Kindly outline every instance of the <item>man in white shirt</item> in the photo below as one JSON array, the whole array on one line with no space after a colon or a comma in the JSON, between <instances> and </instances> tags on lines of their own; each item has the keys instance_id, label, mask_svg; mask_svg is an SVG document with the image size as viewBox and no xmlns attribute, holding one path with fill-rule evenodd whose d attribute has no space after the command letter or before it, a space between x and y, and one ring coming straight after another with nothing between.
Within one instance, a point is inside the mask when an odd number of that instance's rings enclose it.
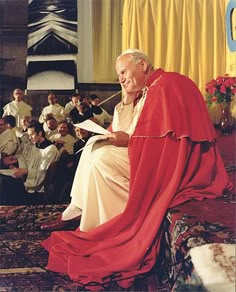
<instances>
[{"instance_id":1,"label":"man in white shirt","mask_svg":"<svg viewBox=\"0 0 236 292\"><path fill-rule=\"evenodd\" d=\"M7 115L11 115L15 117L16 119L16 126L20 126L20 121L23 116L31 116L32 114L32 107L25 102L23 100L23 92L21 89L17 88L13 90L13 96L14 100L11 102L10 102L3 107L4 112L3 113L3 117Z\"/></svg>"},{"instance_id":2,"label":"man in white shirt","mask_svg":"<svg viewBox=\"0 0 236 292\"><path fill-rule=\"evenodd\" d=\"M2 156L7 155L11 155L15 153L19 145L19 141L14 130L10 128L8 128L8 123L7 125L6 117L2 118L0 118L0 154L1 152Z\"/></svg>"},{"instance_id":3,"label":"man in white shirt","mask_svg":"<svg viewBox=\"0 0 236 292\"><path fill-rule=\"evenodd\" d=\"M77 140L76 138L72 136L69 132L69 123L68 123L65 121L61 121L60 123L59 121L58 130L57 128L58 133L55 134L50 137L50 141L52 141L57 146L61 153L64 150L68 152L69 154L73 154L74 152L74 145Z\"/></svg>"},{"instance_id":4,"label":"man in white shirt","mask_svg":"<svg viewBox=\"0 0 236 292\"><path fill-rule=\"evenodd\" d=\"M15 128L16 135L20 141L20 144L31 144L31 141L29 139L28 132L27 134L28 125L31 120L31 117L29 116L23 116L20 121L20 126Z\"/></svg>"},{"instance_id":5,"label":"man in white shirt","mask_svg":"<svg viewBox=\"0 0 236 292\"><path fill-rule=\"evenodd\" d=\"M71 100L65 105L65 109L66 115L69 115L70 111L77 105L81 102L82 98L81 99L80 95L76 94L74 94L71 96Z\"/></svg>"},{"instance_id":6,"label":"man in white shirt","mask_svg":"<svg viewBox=\"0 0 236 292\"><path fill-rule=\"evenodd\" d=\"M46 131L47 130L46 121L48 117L53 116L58 122L65 119L66 114L65 113L65 108L58 103L56 95L52 93L51 92L48 96L48 100L49 104L48 106L44 107L39 117L39 122L44 124L44 131Z\"/></svg>"},{"instance_id":7,"label":"man in white shirt","mask_svg":"<svg viewBox=\"0 0 236 292\"><path fill-rule=\"evenodd\" d=\"M45 132L46 138L50 140L50 137L58 133L57 127L58 129L58 124L57 120L53 117L48 117L46 120L46 127Z\"/></svg>"},{"instance_id":8,"label":"man in white shirt","mask_svg":"<svg viewBox=\"0 0 236 292\"><path fill-rule=\"evenodd\" d=\"M28 134L30 139L34 146L29 145L25 145L20 153L15 156L10 156L3 159L4 164L11 170L12 168L12 173L8 175L2 174L0 172L0 194L1 204L11 204L15 205L20 204L32 204L38 202L40 203L41 196L44 191L44 181L47 169L49 168L50 164L58 159L59 153L55 145L46 139L42 126L38 121L31 121L28 126Z\"/></svg>"}]
</instances>

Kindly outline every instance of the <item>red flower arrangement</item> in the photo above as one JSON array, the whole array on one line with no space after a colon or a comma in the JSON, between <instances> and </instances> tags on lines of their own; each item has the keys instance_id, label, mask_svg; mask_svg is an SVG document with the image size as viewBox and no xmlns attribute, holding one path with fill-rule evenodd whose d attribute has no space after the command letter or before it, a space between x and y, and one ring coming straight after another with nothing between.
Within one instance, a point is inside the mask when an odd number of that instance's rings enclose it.
<instances>
[{"instance_id":1,"label":"red flower arrangement","mask_svg":"<svg viewBox=\"0 0 236 292\"><path fill-rule=\"evenodd\" d=\"M232 96L236 94L236 77L231 77L227 74L224 76L219 76L215 79L214 79L207 83L205 88L206 92L206 103L210 105L214 103L223 103L230 102L232 97Z\"/></svg>"}]
</instances>

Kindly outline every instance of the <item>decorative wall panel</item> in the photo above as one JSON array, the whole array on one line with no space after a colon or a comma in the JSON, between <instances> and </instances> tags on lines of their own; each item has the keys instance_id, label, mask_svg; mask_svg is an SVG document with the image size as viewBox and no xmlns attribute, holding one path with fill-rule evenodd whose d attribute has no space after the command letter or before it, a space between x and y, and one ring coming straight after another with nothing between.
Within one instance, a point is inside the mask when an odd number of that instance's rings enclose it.
<instances>
[{"instance_id":1,"label":"decorative wall panel","mask_svg":"<svg viewBox=\"0 0 236 292\"><path fill-rule=\"evenodd\" d=\"M77 0L29 0L28 36L27 57L27 90L70 90L74 89L77 83L76 62L78 50L77 41L78 43L77 24Z\"/></svg>"}]
</instances>

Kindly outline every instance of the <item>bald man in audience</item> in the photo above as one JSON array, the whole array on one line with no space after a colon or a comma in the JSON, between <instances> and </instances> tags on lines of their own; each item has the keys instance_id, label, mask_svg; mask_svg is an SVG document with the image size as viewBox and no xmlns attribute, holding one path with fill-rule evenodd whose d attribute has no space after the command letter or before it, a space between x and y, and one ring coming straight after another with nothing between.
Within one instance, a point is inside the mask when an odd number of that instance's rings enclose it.
<instances>
[{"instance_id":1,"label":"bald man in audience","mask_svg":"<svg viewBox=\"0 0 236 292\"><path fill-rule=\"evenodd\" d=\"M32 114L32 107L25 102L23 100L24 95L22 90L18 88L15 88L13 92L13 98L14 100L10 102L3 107L4 112L3 113L3 117L7 115L13 115L16 119L16 126L20 126L20 120L24 115L31 116Z\"/></svg>"},{"instance_id":2,"label":"bald man in audience","mask_svg":"<svg viewBox=\"0 0 236 292\"><path fill-rule=\"evenodd\" d=\"M20 140L20 144L31 144L31 142L30 140L27 132L28 126L31 120L31 117L29 116L23 116L20 121L20 126L15 128L16 134L16 135L19 139Z\"/></svg>"},{"instance_id":3,"label":"bald man in audience","mask_svg":"<svg viewBox=\"0 0 236 292\"><path fill-rule=\"evenodd\" d=\"M44 131L47 128L46 123L47 118L52 117L54 117L58 122L65 119L65 115L66 116L64 107L58 103L58 101L57 97L54 93L50 93L48 96L48 101L49 105L43 108L43 109L39 117L39 121L40 123L44 123Z\"/></svg>"}]
</instances>

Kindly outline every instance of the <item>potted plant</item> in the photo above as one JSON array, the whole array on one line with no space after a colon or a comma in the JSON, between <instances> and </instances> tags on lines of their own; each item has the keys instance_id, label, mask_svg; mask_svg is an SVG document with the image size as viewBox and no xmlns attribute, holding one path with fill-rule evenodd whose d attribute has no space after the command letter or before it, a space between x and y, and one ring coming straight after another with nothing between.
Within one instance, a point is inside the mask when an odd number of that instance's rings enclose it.
<instances>
[{"instance_id":1,"label":"potted plant","mask_svg":"<svg viewBox=\"0 0 236 292\"><path fill-rule=\"evenodd\" d=\"M221 115L219 123L219 126L223 134L231 134L234 126L234 122L230 111L230 105L233 97L236 93L236 77L231 77L227 74L223 76L218 76L216 79L212 79L212 80L206 83L205 91L206 91L205 99L208 106L208 107L212 107L215 104L219 104L221 109Z\"/></svg>"}]
</instances>

